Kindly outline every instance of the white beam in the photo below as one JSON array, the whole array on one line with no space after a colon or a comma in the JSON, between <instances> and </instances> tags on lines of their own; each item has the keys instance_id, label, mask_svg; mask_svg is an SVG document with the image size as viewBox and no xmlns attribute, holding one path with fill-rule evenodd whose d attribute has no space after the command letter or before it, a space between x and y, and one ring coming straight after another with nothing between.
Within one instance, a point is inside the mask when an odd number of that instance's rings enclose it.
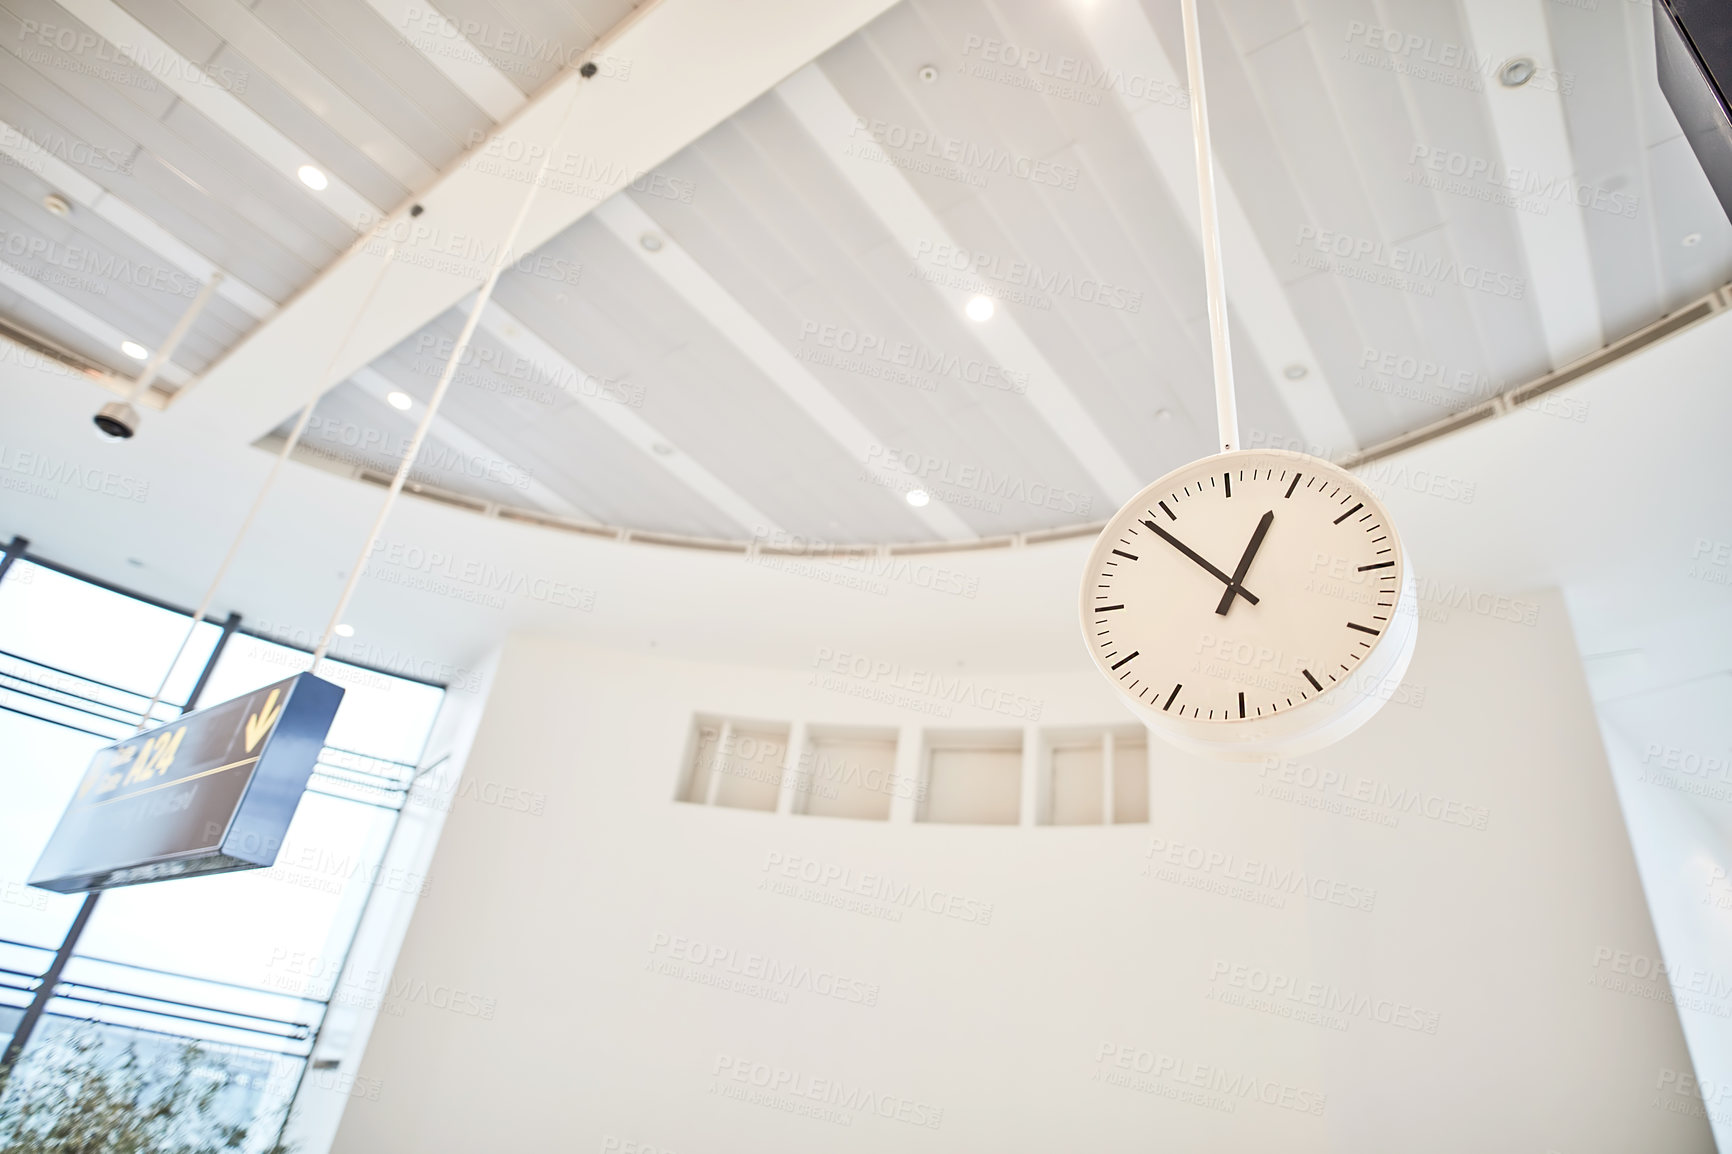
<instances>
[{"instance_id":1,"label":"white beam","mask_svg":"<svg viewBox=\"0 0 1732 1154\"><path fill-rule=\"evenodd\" d=\"M137 340L135 336L125 333L7 263L0 262L0 288L9 289L110 349L118 351L125 340ZM170 360L161 366L158 377L182 388L192 379L192 374ZM117 374L116 380L123 383L128 379Z\"/></svg>"},{"instance_id":2,"label":"white beam","mask_svg":"<svg viewBox=\"0 0 1732 1154\"><path fill-rule=\"evenodd\" d=\"M218 267L149 217L118 198L74 168L35 143L24 132L0 120L0 152L53 186L56 191L101 217L201 283L207 283ZM224 275L216 293L260 320L275 312L276 304L269 298L224 270Z\"/></svg>"},{"instance_id":3,"label":"white beam","mask_svg":"<svg viewBox=\"0 0 1732 1154\"><path fill-rule=\"evenodd\" d=\"M1543 0L1461 0L1469 39L1478 58L1496 63L1485 71L1485 101L1504 164L1575 181L1577 172L1562 103L1561 78L1552 53ZM1558 368L1604 345L1603 327L1582 211L1571 197L1554 199L1547 213L1516 212L1529 278L1553 367ZM1534 78L1520 87L1506 88L1498 80L1498 69L1505 60L1526 56L1538 65Z\"/></svg>"},{"instance_id":4,"label":"white beam","mask_svg":"<svg viewBox=\"0 0 1732 1154\"><path fill-rule=\"evenodd\" d=\"M780 525L682 450L670 439L626 405L605 398L601 381L582 369L496 303L490 302L480 321L481 329L532 363L545 367L556 377L558 386L604 424L748 532L780 532ZM658 442L674 451L668 454L655 451ZM594 383L594 389L581 387L585 381Z\"/></svg>"},{"instance_id":5,"label":"white beam","mask_svg":"<svg viewBox=\"0 0 1732 1154\"><path fill-rule=\"evenodd\" d=\"M520 157L530 148L558 148L559 165L541 192L520 233L517 255L537 248L610 196L770 89L775 83L890 7L895 0L660 0L606 42L606 52L632 61L631 83L594 83L585 88L563 143L555 142L575 77L550 84L418 198L427 211L416 222L448 241L461 236L467 251L486 251L501 244L527 189L515 174L502 174L499 153ZM230 353L172 408L217 434L252 443L302 406L320 384L308 365L322 365L372 285L379 256L358 243ZM365 321L332 368L336 379L346 378L461 301L482 279L405 263L387 271Z\"/></svg>"},{"instance_id":6,"label":"white beam","mask_svg":"<svg viewBox=\"0 0 1732 1154\"><path fill-rule=\"evenodd\" d=\"M1219 160L1215 177L1227 288L1235 330L1246 336L1305 442L1345 454L1360 447L1280 280ZM1112 85L1115 97L1143 142L1193 237L1202 237L1190 113L1131 98L1125 85ZM1172 63L1140 3L1115 3L1078 15L1086 35L1107 72L1141 76L1178 92L1190 89ZM1308 371L1296 382L1284 376L1285 367L1296 364Z\"/></svg>"},{"instance_id":7,"label":"white beam","mask_svg":"<svg viewBox=\"0 0 1732 1154\"><path fill-rule=\"evenodd\" d=\"M679 295L742 354L795 405L845 449L852 465L857 463L880 480L879 490L892 495L901 492L908 478L871 464L883 441L830 392L777 338L629 197L620 194L598 208L595 215L644 265ZM970 540L979 536L946 505L933 503L909 510L945 540ZM650 254L638 241L648 231L656 231L663 241L661 248Z\"/></svg>"},{"instance_id":8,"label":"white beam","mask_svg":"<svg viewBox=\"0 0 1732 1154\"><path fill-rule=\"evenodd\" d=\"M470 457L500 461L524 472L527 482L519 491L546 511L584 520L595 520L546 484L536 479L515 462L510 461L491 446L458 426L441 412L436 414L429 431L431 437ZM396 392L410 397L411 403L405 414L411 421L418 422L426 412L426 405L371 367L364 367L351 376L350 381L382 404L390 406L389 396Z\"/></svg>"},{"instance_id":9,"label":"white beam","mask_svg":"<svg viewBox=\"0 0 1732 1154\"><path fill-rule=\"evenodd\" d=\"M807 65L777 87L777 94L819 145L823 154L887 227L911 260L917 260L921 245L936 247L955 244L942 222L898 168L846 152L855 129L856 114L816 63ZM1002 308L989 322L973 327L974 337L1002 363L1024 367L1028 375L1027 399L1115 505L1129 498L1147 482L1123 457L1032 339ZM932 290L951 300L959 317L972 293L934 284Z\"/></svg>"},{"instance_id":10,"label":"white beam","mask_svg":"<svg viewBox=\"0 0 1732 1154\"><path fill-rule=\"evenodd\" d=\"M65 9L190 106L200 112L350 228L358 229L378 214L378 208L335 175L327 172L328 188L317 193L299 181L298 169L313 160L303 149L192 62L184 58L112 0L56 0Z\"/></svg>"},{"instance_id":11,"label":"white beam","mask_svg":"<svg viewBox=\"0 0 1732 1154\"><path fill-rule=\"evenodd\" d=\"M452 22L425 0L366 0L407 44L416 49L473 103L497 123L507 120L527 102L525 95L469 41Z\"/></svg>"}]
</instances>

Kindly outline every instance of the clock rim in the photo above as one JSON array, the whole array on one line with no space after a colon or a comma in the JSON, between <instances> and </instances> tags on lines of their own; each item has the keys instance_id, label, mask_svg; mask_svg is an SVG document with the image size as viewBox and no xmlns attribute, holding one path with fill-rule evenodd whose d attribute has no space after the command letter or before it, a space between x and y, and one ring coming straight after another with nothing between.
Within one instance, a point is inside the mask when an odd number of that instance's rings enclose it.
<instances>
[{"instance_id":1,"label":"clock rim","mask_svg":"<svg viewBox=\"0 0 1732 1154\"><path fill-rule=\"evenodd\" d=\"M1387 630L1379 635L1354 672L1379 685L1404 676L1417 640L1417 608L1411 560L1389 510L1364 481L1333 462L1291 450L1258 447L1213 454L1187 462L1149 483L1119 506L1090 545L1078 593L1080 636L1093 664L1115 692L1150 727L1172 743L1196 752L1253 757L1271 752L1296 753L1331 743L1362 725L1386 703L1386 697L1376 692L1367 693L1351 681L1336 682L1314 697L1268 718L1176 719L1128 693L1111 672L1090 637L1092 579L1113 525L1133 506L1144 503L1149 494L1171 486L1173 480L1208 463L1253 456L1285 459L1347 478L1382 518L1394 543L1398 566L1398 593Z\"/></svg>"}]
</instances>

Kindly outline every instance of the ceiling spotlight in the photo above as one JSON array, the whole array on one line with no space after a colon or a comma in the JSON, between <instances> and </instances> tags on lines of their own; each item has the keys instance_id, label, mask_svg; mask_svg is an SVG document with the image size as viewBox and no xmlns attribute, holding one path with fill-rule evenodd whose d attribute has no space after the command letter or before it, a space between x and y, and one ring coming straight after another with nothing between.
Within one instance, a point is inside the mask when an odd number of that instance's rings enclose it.
<instances>
[{"instance_id":1,"label":"ceiling spotlight","mask_svg":"<svg viewBox=\"0 0 1732 1154\"><path fill-rule=\"evenodd\" d=\"M926 506L930 500L930 496L925 490L915 489L905 493L905 498L908 504L916 508Z\"/></svg>"},{"instance_id":2,"label":"ceiling spotlight","mask_svg":"<svg viewBox=\"0 0 1732 1154\"><path fill-rule=\"evenodd\" d=\"M346 623L340 623L334 627L334 633L338 636L346 638L354 636L354 627Z\"/></svg>"},{"instance_id":3,"label":"ceiling spotlight","mask_svg":"<svg viewBox=\"0 0 1732 1154\"><path fill-rule=\"evenodd\" d=\"M63 196L57 193L50 193L43 197L43 207L51 214L57 217L64 218L70 215L72 208L71 202Z\"/></svg>"},{"instance_id":4,"label":"ceiling spotlight","mask_svg":"<svg viewBox=\"0 0 1732 1154\"><path fill-rule=\"evenodd\" d=\"M646 251L653 253L661 251L664 246L664 240L657 234L646 232L640 238L640 245Z\"/></svg>"},{"instance_id":5,"label":"ceiling spotlight","mask_svg":"<svg viewBox=\"0 0 1732 1154\"><path fill-rule=\"evenodd\" d=\"M965 311L969 318L977 322L984 322L988 320L994 315L995 307L992 300L984 296L976 296L968 301Z\"/></svg>"},{"instance_id":6,"label":"ceiling spotlight","mask_svg":"<svg viewBox=\"0 0 1732 1154\"><path fill-rule=\"evenodd\" d=\"M136 342L130 340L126 340L121 343L121 351L130 358L141 361L147 359L150 351Z\"/></svg>"},{"instance_id":7,"label":"ceiling spotlight","mask_svg":"<svg viewBox=\"0 0 1732 1154\"><path fill-rule=\"evenodd\" d=\"M1292 363L1284 367L1283 374L1286 379L1296 381L1305 378L1308 374L1308 369L1304 364Z\"/></svg>"},{"instance_id":8,"label":"ceiling spotlight","mask_svg":"<svg viewBox=\"0 0 1732 1154\"><path fill-rule=\"evenodd\" d=\"M924 83L934 83L938 78L939 73L935 66L929 64L920 67L917 74L919 79Z\"/></svg>"},{"instance_id":9,"label":"ceiling spotlight","mask_svg":"<svg viewBox=\"0 0 1732 1154\"><path fill-rule=\"evenodd\" d=\"M297 172L298 177L305 186L315 191L323 191L328 187L329 181L325 173L313 165L302 165Z\"/></svg>"},{"instance_id":10,"label":"ceiling spotlight","mask_svg":"<svg viewBox=\"0 0 1732 1154\"><path fill-rule=\"evenodd\" d=\"M412 398L403 391L393 391L386 395L387 402L394 408L400 411L406 411L410 409L413 403Z\"/></svg>"},{"instance_id":11,"label":"ceiling spotlight","mask_svg":"<svg viewBox=\"0 0 1732 1154\"><path fill-rule=\"evenodd\" d=\"M1702 239L1702 234L1698 232L1693 232L1681 238L1681 244L1685 247L1693 247L1699 245Z\"/></svg>"},{"instance_id":12,"label":"ceiling spotlight","mask_svg":"<svg viewBox=\"0 0 1732 1154\"><path fill-rule=\"evenodd\" d=\"M1507 88L1515 88L1526 84L1535 75L1536 67L1534 60L1527 57L1516 57L1506 62L1499 73L1499 82Z\"/></svg>"}]
</instances>

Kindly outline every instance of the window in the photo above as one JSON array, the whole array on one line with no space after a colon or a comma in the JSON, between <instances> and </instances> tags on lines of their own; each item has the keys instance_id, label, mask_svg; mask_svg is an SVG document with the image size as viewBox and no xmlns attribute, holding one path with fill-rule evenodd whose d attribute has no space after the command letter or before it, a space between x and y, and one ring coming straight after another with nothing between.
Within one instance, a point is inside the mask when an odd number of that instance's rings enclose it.
<instances>
[{"instance_id":1,"label":"window","mask_svg":"<svg viewBox=\"0 0 1732 1154\"><path fill-rule=\"evenodd\" d=\"M440 687L329 660L320 675L345 687L345 698L273 868L113 889L103 894L6 1091L9 1096L45 1091L54 1066L83 1044L111 1063L130 1050L154 1079L174 1065L188 1040L201 1047L189 1076L200 1088L220 1081L212 1117L249 1130L242 1152L263 1150L271 1144L298 1084L408 791L445 693ZM130 733L186 633L188 615L36 562L18 559L0 582L0 793L9 802L0 809L0 1042L8 1040L84 898L29 889L24 882L95 748ZM176 663L154 718L177 717L196 690L199 704L215 704L310 667L309 653L204 622Z\"/></svg>"}]
</instances>

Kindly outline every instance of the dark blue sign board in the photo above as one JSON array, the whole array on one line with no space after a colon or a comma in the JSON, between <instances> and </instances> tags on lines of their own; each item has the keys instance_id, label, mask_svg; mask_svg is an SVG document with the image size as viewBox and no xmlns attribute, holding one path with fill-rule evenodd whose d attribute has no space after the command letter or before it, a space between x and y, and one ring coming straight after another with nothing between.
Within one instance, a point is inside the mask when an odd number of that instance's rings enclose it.
<instances>
[{"instance_id":1,"label":"dark blue sign board","mask_svg":"<svg viewBox=\"0 0 1732 1154\"><path fill-rule=\"evenodd\" d=\"M344 689L307 672L115 743L96 752L74 796L31 874L29 885L65 893L94 890L166 879L271 866L274 862L344 694Z\"/></svg>"}]
</instances>

